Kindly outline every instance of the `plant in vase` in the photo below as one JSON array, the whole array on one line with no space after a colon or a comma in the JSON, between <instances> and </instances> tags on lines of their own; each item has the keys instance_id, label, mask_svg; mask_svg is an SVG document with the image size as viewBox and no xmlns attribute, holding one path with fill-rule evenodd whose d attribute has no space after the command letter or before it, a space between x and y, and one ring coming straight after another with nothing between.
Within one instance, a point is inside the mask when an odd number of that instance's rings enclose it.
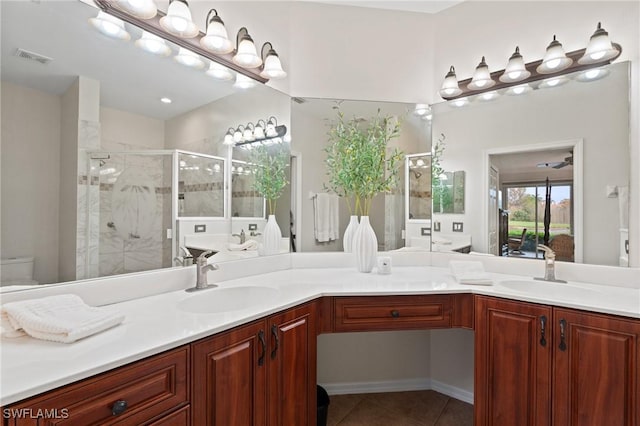
<instances>
[{"instance_id":1,"label":"plant in vase","mask_svg":"<svg viewBox=\"0 0 640 426\"><path fill-rule=\"evenodd\" d=\"M275 212L278 199L289 182L287 179L287 169L289 165L289 155L287 150L280 145L265 146L261 145L252 148L250 158L250 162L253 166L254 181L253 186L254 190L264 197L267 203L268 213L268 219L263 232L263 236L264 254L269 255L278 253L282 236L281 231L275 219Z\"/></svg>"},{"instance_id":2,"label":"plant in vase","mask_svg":"<svg viewBox=\"0 0 640 426\"><path fill-rule=\"evenodd\" d=\"M351 245L356 257L357 267L362 272L370 272L375 264L377 252L377 239L369 221L369 215L373 198L378 194L391 192L397 185L399 168L404 154L400 150L389 148L389 142L400 135L400 124L393 116L381 116L379 109L376 116L364 122L356 118L345 120L343 113L338 109L338 119L329 132L330 145L326 148L327 156L326 160L329 179L328 188L345 199L350 212L362 215L360 224L354 233Z\"/></svg>"}]
</instances>

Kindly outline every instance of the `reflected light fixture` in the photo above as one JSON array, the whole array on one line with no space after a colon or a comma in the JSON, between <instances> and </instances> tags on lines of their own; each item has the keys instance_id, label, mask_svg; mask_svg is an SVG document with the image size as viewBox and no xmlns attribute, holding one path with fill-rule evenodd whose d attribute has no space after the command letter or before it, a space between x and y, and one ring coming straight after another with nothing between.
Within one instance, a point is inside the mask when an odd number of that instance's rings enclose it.
<instances>
[{"instance_id":1,"label":"reflected light fixture","mask_svg":"<svg viewBox=\"0 0 640 426\"><path fill-rule=\"evenodd\" d=\"M262 70L260 74L262 77L272 79L280 79L286 77L287 73L283 70L281 62L278 55L270 42L265 42L262 47L261 52L261 56L263 63Z\"/></svg>"},{"instance_id":2,"label":"reflected light fixture","mask_svg":"<svg viewBox=\"0 0 640 426\"><path fill-rule=\"evenodd\" d=\"M265 137L265 130L266 124L264 120L260 119L259 119L256 124L254 130L254 138L257 139L261 139Z\"/></svg>"},{"instance_id":3,"label":"reflected light fixture","mask_svg":"<svg viewBox=\"0 0 640 426\"><path fill-rule=\"evenodd\" d=\"M462 97L464 98L459 98L454 100L451 102L452 106L459 108L466 106L470 103L469 99L466 97Z\"/></svg>"},{"instance_id":4,"label":"reflected light fixture","mask_svg":"<svg viewBox=\"0 0 640 426\"><path fill-rule=\"evenodd\" d=\"M589 82L601 79L607 76L611 72L607 69L601 68L596 68L580 72L575 78L576 81L581 82Z\"/></svg>"},{"instance_id":5,"label":"reflected light fixture","mask_svg":"<svg viewBox=\"0 0 640 426\"><path fill-rule=\"evenodd\" d=\"M542 81L538 86L538 88L543 89L545 89L557 87L561 86L569 82L569 78L568 78L564 76L556 76L558 77L553 77Z\"/></svg>"},{"instance_id":6,"label":"reflected light fixture","mask_svg":"<svg viewBox=\"0 0 640 426\"><path fill-rule=\"evenodd\" d=\"M166 31L175 36L183 38L192 38L198 35L199 31L197 25L193 22L191 13L188 4L186 0L170 0L167 14L160 19L160 26Z\"/></svg>"},{"instance_id":7,"label":"reflected light fixture","mask_svg":"<svg viewBox=\"0 0 640 426\"><path fill-rule=\"evenodd\" d=\"M250 122L246 125L241 125L236 128L230 128L225 135L224 140L224 144L229 145L241 145L243 149L251 149L252 145L270 145L283 143L283 141L291 140L287 136L287 128L283 125L277 125L277 119L272 116L267 121L260 119L254 124Z\"/></svg>"},{"instance_id":8,"label":"reflected light fixture","mask_svg":"<svg viewBox=\"0 0 640 426\"><path fill-rule=\"evenodd\" d=\"M171 53L171 49L163 39L153 34L146 31L143 31L141 38L136 41L135 45L145 51L153 54L163 56L167 56Z\"/></svg>"},{"instance_id":9,"label":"reflected light fixture","mask_svg":"<svg viewBox=\"0 0 640 426\"><path fill-rule=\"evenodd\" d=\"M236 52L232 59L235 64L247 68L256 68L263 64L257 53L256 47L246 27L242 27L237 34L237 45Z\"/></svg>"},{"instance_id":10,"label":"reflected light fixture","mask_svg":"<svg viewBox=\"0 0 640 426\"><path fill-rule=\"evenodd\" d=\"M495 81L491 77L488 67L485 60L484 55L476 68L471 82L466 86L471 90L476 90L489 88L495 85Z\"/></svg>"},{"instance_id":11,"label":"reflected light fixture","mask_svg":"<svg viewBox=\"0 0 640 426\"><path fill-rule=\"evenodd\" d=\"M243 89L248 89L254 87L256 83L254 80L242 74L237 73L236 75L236 79L233 85L234 88Z\"/></svg>"},{"instance_id":12,"label":"reflected light fixture","mask_svg":"<svg viewBox=\"0 0 640 426\"><path fill-rule=\"evenodd\" d=\"M449 71L446 75L442 86L439 92L443 98L459 96L463 91L459 87L456 75L454 66L451 66Z\"/></svg>"},{"instance_id":13,"label":"reflected light fixture","mask_svg":"<svg viewBox=\"0 0 640 426\"><path fill-rule=\"evenodd\" d=\"M273 116L271 116L268 120L266 126L265 135L268 137L273 137L277 136L277 119Z\"/></svg>"},{"instance_id":14,"label":"reflected light fixture","mask_svg":"<svg viewBox=\"0 0 640 426\"><path fill-rule=\"evenodd\" d=\"M492 90L494 91L485 92L479 95L478 94L478 99L483 102L487 102L492 101L496 99L500 96L498 92L496 90Z\"/></svg>"},{"instance_id":15,"label":"reflected light fixture","mask_svg":"<svg viewBox=\"0 0 640 426\"><path fill-rule=\"evenodd\" d=\"M212 61L210 64L209 68L206 72L206 74L212 77L220 80L224 80L228 81L233 79L233 73L225 66Z\"/></svg>"},{"instance_id":16,"label":"reflected light fixture","mask_svg":"<svg viewBox=\"0 0 640 426\"><path fill-rule=\"evenodd\" d=\"M240 125L234 132L233 139L235 143L241 142L243 139L244 130L244 126Z\"/></svg>"},{"instance_id":17,"label":"reflected light fixture","mask_svg":"<svg viewBox=\"0 0 640 426\"><path fill-rule=\"evenodd\" d=\"M103 34L111 38L128 41L131 37L129 33L125 30L124 22L120 19L102 11L99 11L97 16L93 18L89 18L89 22L99 31Z\"/></svg>"},{"instance_id":18,"label":"reflected light fixture","mask_svg":"<svg viewBox=\"0 0 640 426\"><path fill-rule=\"evenodd\" d=\"M180 47L178 54L174 58L177 62L188 67L199 69L203 68L205 64L202 60L199 55L185 48Z\"/></svg>"},{"instance_id":19,"label":"reflected light fixture","mask_svg":"<svg viewBox=\"0 0 640 426\"><path fill-rule=\"evenodd\" d=\"M540 74L547 74L556 73L564 70L571 66L574 61L566 55L561 43L557 41L555 34L552 41L548 46L544 57L541 64L535 70Z\"/></svg>"},{"instance_id":20,"label":"reflected light fixture","mask_svg":"<svg viewBox=\"0 0 640 426\"><path fill-rule=\"evenodd\" d=\"M223 144L226 145L234 145L235 142L234 137L235 130L231 128L229 128L226 134L225 133Z\"/></svg>"},{"instance_id":21,"label":"reflected light fixture","mask_svg":"<svg viewBox=\"0 0 640 426\"><path fill-rule=\"evenodd\" d=\"M201 46L205 49L218 54L226 54L233 51L233 43L229 40L227 31L221 18L219 17L216 9L211 9L208 14L206 20L206 34L200 40Z\"/></svg>"},{"instance_id":22,"label":"reflected light fixture","mask_svg":"<svg viewBox=\"0 0 640 426\"><path fill-rule=\"evenodd\" d=\"M171 104L172 102L173 101L169 98L167 97L163 97L159 100L163 103L166 104Z\"/></svg>"},{"instance_id":23,"label":"reflected light fixture","mask_svg":"<svg viewBox=\"0 0 640 426\"><path fill-rule=\"evenodd\" d=\"M156 4L154 0L117 0L116 4L118 8L138 18L143 19L150 19L156 16L157 12L157 8Z\"/></svg>"},{"instance_id":24,"label":"reflected light fixture","mask_svg":"<svg viewBox=\"0 0 640 426\"><path fill-rule=\"evenodd\" d=\"M526 69L524 61L517 45L515 51L510 58L503 74L499 77L499 81L508 83L517 82L524 80L530 77L531 73Z\"/></svg>"},{"instance_id":25,"label":"reflected light fixture","mask_svg":"<svg viewBox=\"0 0 640 426\"><path fill-rule=\"evenodd\" d=\"M611 44L608 34L608 32L603 29L600 22L597 25L597 29L591 37L589 43L583 56L578 61L579 64L592 64L597 63L615 58L622 52Z\"/></svg>"},{"instance_id":26,"label":"reflected light fixture","mask_svg":"<svg viewBox=\"0 0 640 426\"><path fill-rule=\"evenodd\" d=\"M428 113L430 109L428 104L416 104L414 108L414 109L413 113L418 116L422 116Z\"/></svg>"},{"instance_id":27,"label":"reflected light fixture","mask_svg":"<svg viewBox=\"0 0 640 426\"><path fill-rule=\"evenodd\" d=\"M255 140L254 131L254 126L252 123L248 123L245 128L243 132L243 140L247 141L251 141Z\"/></svg>"},{"instance_id":28,"label":"reflected light fixture","mask_svg":"<svg viewBox=\"0 0 640 426\"><path fill-rule=\"evenodd\" d=\"M533 90L531 86L527 83L523 84L511 87L504 93L511 96L515 96L525 94L530 92Z\"/></svg>"}]
</instances>

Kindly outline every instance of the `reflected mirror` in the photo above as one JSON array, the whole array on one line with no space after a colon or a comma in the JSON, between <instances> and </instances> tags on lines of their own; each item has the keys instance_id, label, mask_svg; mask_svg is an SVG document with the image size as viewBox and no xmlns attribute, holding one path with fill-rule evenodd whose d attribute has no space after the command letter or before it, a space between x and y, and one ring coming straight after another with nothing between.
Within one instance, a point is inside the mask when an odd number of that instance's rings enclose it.
<instances>
[{"instance_id":1,"label":"reflected mirror","mask_svg":"<svg viewBox=\"0 0 640 426\"><path fill-rule=\"evenodd\" d=\"M433 186L433 210L434 214L451 213L460 214L464 214L464 199L465 175L464 171L447 172L445 171L434 179Z\"/></svg>"},{"instance_id":2,"label":"reflected mirror","mask_svg":"<svg viewBox=\"0 0 640 426\"><path fill-rule=\"evenodd\" d=\"M180 263L181 249L196 236L215 240L217 251L224 252L236 241L235 219L231 221L231 148L223 143L228 128L260 118L275 116L283 123L289 125L290 97L260 83L249 89L234 88L233 81L220 81L206 74L208 59L200 69L188 67L174 60L179 48L168 43L168 56L156 55L142 50L135 44L143 32L125 23L130 41L108 38L90 25L89 20L97 15L99 9L78 1L49 2L1 2L2 139L2 242L2 289L18 289L35 284L53 283L175 266ZM289 207L284 208L283 232L288 230ZM250 223L259 227L260 223L250 218Z\"/></svg>"},{"instance_id":3,"label":"reflected mirror","mask_svg":"<svg viewBox=\"0 0 640 426\"><path fill-rule=\"evenodd\" d=\"M467 237L473 251L520 258L536 258L536 244L545 242L556 249L563 261L604 265L628 266L628 234L629 220L637 224L638 218L628 217L629 169L638 165L630 165L629 122L629 62L621 62L602 67L600 72L577 72L557 81L555 85L546 84L517 95L512 91L498 91L494 101L484 101L482 96L469 97L466 102L445 102L433 105L433 135L447 135L440 166L445 170L463 170L466 175L463 214L439 213L434 187L434 220L440 223L442 232L453 230L457 225L462 231L453 234Z\"/></svg>"}]
</instances>

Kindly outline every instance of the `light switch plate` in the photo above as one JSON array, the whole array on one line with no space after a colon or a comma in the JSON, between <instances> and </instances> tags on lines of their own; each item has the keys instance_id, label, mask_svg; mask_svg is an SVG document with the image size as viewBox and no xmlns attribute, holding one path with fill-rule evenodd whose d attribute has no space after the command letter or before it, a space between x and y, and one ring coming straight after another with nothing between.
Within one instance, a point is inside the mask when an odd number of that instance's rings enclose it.
<instances>
[{"instance_id":1,"label":"light switch plate","mask_svg":"<svg viewBox=\"0 0 640 426\"><path fill-rule=\"evenodd\" d=\"M433 224L433 231L436 232L440 232L441 230L441 223L439 221L435 221Z\"/></svg>"},{"instance_id":2,"label":"light switch plate","mask_svg":"<svg viewBox=\"0 0 640 426\"><path fill-rule=\"evenodd\" d=\"M252 223L248 225L248 230L251 231L256 231L257 229L257 224L253 223Z\"/></svg>"},{"instance_id":3,"label":"light switch plate","mask_svg":"<svg viewBox=\"0 0 640 426\"><path fill-rule=\"evenodd\" d=\"M431 234L431 228L427 227L421 227L421 236L430 236Z\"/></svg>"},{"instance_id":4,"label":"light switch plate","mask_svg":"<svg viewBox=\"0 0 640 426\"><path fill-rule=\"evenodd\" d=\"M453 222L452 232L463 232L463 222Z\"/></svg>"},{"instance_id":5,"label":"light switch plate","mask_svg":"<svg viewBox=\"0 0 640 426\"><path fill-rule=\"evenodd\" d=\"M194 225L194 232L197 233L201 233L206 232L206 225L204 224L198 224Z\"/></svg>"}]
</instances>

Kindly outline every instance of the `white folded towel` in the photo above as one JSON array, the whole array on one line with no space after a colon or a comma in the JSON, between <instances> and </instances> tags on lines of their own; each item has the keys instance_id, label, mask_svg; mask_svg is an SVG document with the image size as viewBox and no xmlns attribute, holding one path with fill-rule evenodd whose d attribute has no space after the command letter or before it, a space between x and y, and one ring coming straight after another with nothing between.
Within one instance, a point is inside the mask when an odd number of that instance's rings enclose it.
<instances>
[{"instance_id":1,"label":"white folded towel","mask_svg":"<svg viewBox=\"0 0 640 426\"><path fill-rule=\"evenodd\" d=\"M314 199L314 236L318 242L327 242L339 239L339 198L336 194L321 193L317 193Z\"/></svg>"},{"instance_id":2,"label":"white folded towel","mask_svg":"<svg viewBox=\"0 0 640 426\"><path fill-rule=\"evenodd\" d=\"M66 343L70 343L115 326L124 321L124 316L109 308L87 306L79 296L71 294L60 295L7 303L3 305L0 313L3 331L2 337L17 337L27 334L38 339Z\"/></svg>"},{"instance_id":3,"label":"white folded towel","mask_svg":"<svg viewBox=\"0 0 640 426\"><path fill-rule=\"evenodd\" d=\"M482 262L476 261L450 261L449 266L457 282L461 284L480 285L493 285L493 281L488 273L485 272Z\"/></svg>"},{"instance_id":4,"label":"white folded towel","mask_svg":"<svg viewBox=\"0 0 640 426\"><path fill-rule=\"evenodd\" d=\"M258 245L257 241L253 240L248 240L243 243L239 244L230 243L227 248L231 251L249 251L256 250L258 249Z\"/></svg>"}]
</instances>

